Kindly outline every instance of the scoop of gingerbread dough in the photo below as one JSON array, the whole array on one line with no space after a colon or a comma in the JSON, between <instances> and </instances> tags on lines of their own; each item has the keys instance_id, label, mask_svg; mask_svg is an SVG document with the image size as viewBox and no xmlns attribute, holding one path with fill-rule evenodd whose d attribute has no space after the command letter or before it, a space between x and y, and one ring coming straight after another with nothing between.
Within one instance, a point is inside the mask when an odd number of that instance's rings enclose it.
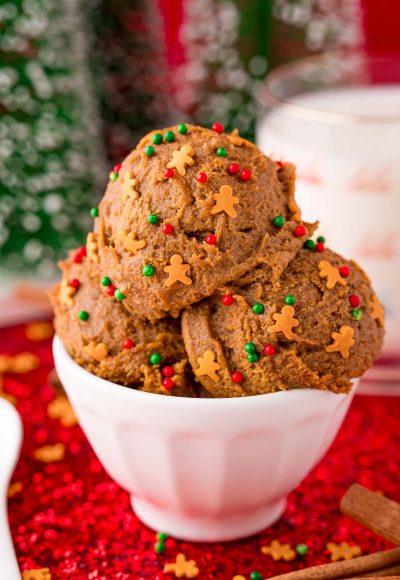
<instances>
[{"instance_id":1,"label":"scoop of gingerbread dough","mask_svg":"<svg viewBox=\"0 0 400 580\"><path fill-rule=\"evenodd\" d=\"M179 321L168 317L153 324L137 318L127 311L122 303L108 293L108 287L103 285L94 265L90 265L87 259L81 263L73 263L72 254L67 261L60 264L63 274L62 281L54 287L50 295L55 313L55 328L65 347L77 363L98 376L119 384L150 392L180 396L196 396L193 386L192 375L183 343ZM155 353L161 356L160 364L150 364L150 357ZM171 389L164 388L162 381L168 377L174 385ZM161 371L166 366L173 367L173 376L170 369L166 378ZM157 362L157 357L152 356L153 362Z\"/></svg>"},{"instance_id":2,"label":"scoop of gingerbread dough","mask_svg":"<svg viewBox=\"0 0 400 580\"><path fill-rule=\"evenodd\" d=\"M169 314L175 316L184 308L213 293L218 287L257 269L261 263L271 268L271 275L278 276L303 244L307 231L300 227L300 214L294 200L294 167L289 164L277 164L262 154L256 146L234 134L225 134L188 124L183 135L177 126L147 135L124 161L118 171L114 173L99 207L99 216L95 221L95 232L89 237L88 258L98 263L103 276L110 276L126 297L123 305L135 314L154 320ZM314 228L306 224L309 234Z\"/></svg>"},{"instance_id":3,"label":"scoop of gingerbread dough","mask_svg":"<svg viewBox=\"0 0 400 580\"><path fill-rule=\"evenodd\" d=\"M196 377L214 397L229 397L258 394L297 388L328 389L338 393L347 392L351 385L350 379L359 376L372 365L381 347L383 336L383 310L372 290L369 280L356 263L347 261L328 249L321 254L303 248L284 272L280 279L268 281L268 275L249 285L234 285L225 287L209 298L187 309L182 316L183 335L187 352Z\"/></svg>"}]
</instances>

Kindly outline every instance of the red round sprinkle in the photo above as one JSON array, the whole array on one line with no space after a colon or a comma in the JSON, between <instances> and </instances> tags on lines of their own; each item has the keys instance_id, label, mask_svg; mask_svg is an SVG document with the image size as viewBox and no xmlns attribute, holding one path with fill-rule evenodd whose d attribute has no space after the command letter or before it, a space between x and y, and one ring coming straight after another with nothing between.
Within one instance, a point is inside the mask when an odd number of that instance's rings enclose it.
<instances>
[{"instance_id":1,"label":"red round sprinkle","mask_svg":"<svg viewBox=\"0 0 400 580\"><path fill-rule=\"evenodd\" d=\"M239 371L235 371L231 373L231 378L234 383L240 383L243 379L243 375Z\"/></svg>"},{"instance_id":2,"label":"red round sprinkle","mask_svg":"<svg viewBox=\"0 0 400 580\"><path fill-rule=\"evenodd\" d=\"M80 284L79 280L75 278L73 279L71 279L68 283L69 286L74 288L77 289L79 288Z\"/></svg>"},{"instance_id":3,"label":"red round sprinkle","mask_svg":"<svg viewBox=\"0 0 400 580\"><path fill-rule=\"evenodd\" d=\"M300 225L296 227L293 232L294 236L299 237L301 237L305 235L306 234L306 230L305 226L301 225Z\"/></svg>"},{"instance_id":4,"label":"red round sprinkle","mask_svg":"<svg viewBox=\"0 0 400 580\"><path fill-rule=\"evenodd\" d=\"M132 339L128 338L124 340L123 347L126 349L131 349L134 345L134 343Z\"/></svg>"},{"instance_id":5,"label":"red round sprinkle","mask_svg":"<svg viewBox=\"0 0 400 580\"><path fill-rule=\"evenodd\" d=\"M83 259L86 255L86 247L84 246L82 246L78 248L75 254L73 259L74 263L81 263Z\"/></svg>"},{"instance_id":6,"label":"red round sprinkle","mask_svg":"<svg viewBox=\"0 0 400 580\"><path fill-rule=\"evenodd\" d=\"M275 161L275 163L278 168L279 169L283 169L283 163L280 161Z\"/></svg>"},{"instance_id":7,"label":"red round sprinkle","mask_svg":"<svg viewBox=\"0 0 400 580\"><path fill-rule=\"evenodd\" d=\"M212 130L218 133L223 133L224 131L224 126L223 124L219 122L215 122L212 126Z\"/></svg>"},{"instance_id":8,"label":"red round sprinkle","mask_svg":"<svg viewBox=\"0 0 400 580\"><path fill-rule=\"evenodd\" d=\"M216 245L217 243L217 236L214 234L208 234L205 239L205 242L210 245Z\"/></svg>"},{"instance_id":9,"label":"red round sprinkle","mask_svg":"<svg viewBox=\"0 0 400 580\"><path fill-rule=\"evenodd\" d=\"M122 166L121 163L119 163L115 165L112 170L114 172L119 173L120 170Z\"/></svg>"},{"instance_id":10,"label":"red round sprinkle","mask_svg":"<svg viewBox=\"0 0 400 580\"><path fill-rule=\"evenodd\" d=\"M273 355L275 354L277 350L275 346L269 343L264 346L264 353L269 356Z\"/></svg>"},{"instance_id":11,"label":"red round sprinkle","mask_svg":"<svg viewBox=\"0 0 400 580\"><path fill-rule=\"evenodd\" d=\"M166 168L164 172L164 176L166 180L167 179L174 177L174 169L172 168Z\"/></svg>"},{"instance_id":12,"label":"red round sprinkle","mask_svg":"<svg viewBox=\"0 0 400 580\"><path fill-rule=\"evenodd\" d=\"M168 235L173 233L174 229L174 228L171 224L167 223L162 226L162 231L163 233Z\"/></svg>"},{"instance_id":13,"label":"red round sprinkle","mask_svg":"<svg viewBox=\"0 0 400 580\"><path fill-rule=\"evenodd\" d=\"M234 175L240 172L240 166L236 163L231 163L228 167L228 173L231 173L229 174Z\"/></svg>"},{"instance_id":14,"label":"red round sprinkle","mask_svg":"<svg viewBox=\"0 0 400 580\"><path fill-rule=\"evenodd\" d=\"M207 173L201 172L199 173L198 173L196 178L198 182L202 183L206 183L208 179Z\"/></svg>"},{"instance_id":15,"label":"red round sprinkle","mask_svg":"<svg viewBox=\"0 0 400 580\"><path fill-rule=\"evenodd\" d=\"M240 178L241 180L246 181L250 180L252 178L252 174L251 170L247 169L243 169L240 173Z\"/></svg>"},{"instance_id":16,"label":"red round sprinkle","mask_svg":"<svg viewBox=\"0 0 400 580\"><path fill-rule=\"evenodd\" d=\"M354 294L349 296L349 301L351 306L355 308L359 306L361 302L361 300L359 296Z\"/></svg>"},{"instance_id":17,"label":"red round sprinkle","mask_svg":"<svg viewBox=\"0 0 400 580\"><path fill-rule=\"evenodd\" d=\"M317 242L315 246L315 251L321 253L325 250L325 245L321 242Z\"/></svg>"},{"instance_id":18,"label":"red round sprinkle","mask_svg":"<svg viewBox=\"0 0 400 580\"><path fill-rule=\"evenodd\" d=\"M168 377L167 377L163 379L162 383L163 387L169 390L173 388L174 387L174 383L172 379Z\"/></svg>"},{"instance_id":19,"label":"red round sprinkle","mask_svg":"<svg viewBox=\"0 0 400 580\"><path fill-rule=\"evenodd\" d=\"M350 272L350 268L347 266L342 266L339 268L339 272L341 276L345 278L349 276Z\"/></svg>"},{"instance_id":20,"label":"red round sprinkle","mask_svg":"<svg viewBox=\"0 0 400 580\"><path fill-rule=\"evenodd\" d=\"M174 370L172 366L168 366L168 365L161 368L162 375L165 377L170 377L174 376Z\"/></svg>"},{"instance_id":21,"label":"red round sprinkle","mask_svg":"<svg viewBox=\"0 0 400 580\"><path fill-rule=\"evenodd\" d=\"M231 294L226 294L222 296L222 301L223 305L228 306L232 305L234 301L233 295Z\"/></svg>"},{"instance_id":22,"label":"red round sprinkle","mask_svg":"<svg viewBox=\"0 0 400 580\"><path fill-rule=\"evenodd\" d=\"M116 288L115 286L111 285L106 287L106 291L109 296L114 296L114 295Z\"/></svg>"}]
</instances>

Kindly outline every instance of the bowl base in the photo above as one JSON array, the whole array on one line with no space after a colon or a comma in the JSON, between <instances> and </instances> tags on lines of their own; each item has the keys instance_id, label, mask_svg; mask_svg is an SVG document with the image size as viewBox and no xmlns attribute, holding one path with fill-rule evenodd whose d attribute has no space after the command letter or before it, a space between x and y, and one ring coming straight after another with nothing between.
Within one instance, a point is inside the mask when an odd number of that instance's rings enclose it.
<instances>
[{"instance_id":1,"label":"bowl base","mask_svg":"<svg viewBox=\"0 0 400 580\"><path fill-rule=\"evenodd\" d=\"M221 542L241 539L256 534L275 523L282 515L286 506L286 499L282 499L272 504L267 505L255 511L239 516L220 518L195 517L188 515L172 513L168 511L149 503L145 500L131 496L132 507L139 519L146 525L156 531L162 531L177 539L198 542Z\"/></svg>"}]
</instances>

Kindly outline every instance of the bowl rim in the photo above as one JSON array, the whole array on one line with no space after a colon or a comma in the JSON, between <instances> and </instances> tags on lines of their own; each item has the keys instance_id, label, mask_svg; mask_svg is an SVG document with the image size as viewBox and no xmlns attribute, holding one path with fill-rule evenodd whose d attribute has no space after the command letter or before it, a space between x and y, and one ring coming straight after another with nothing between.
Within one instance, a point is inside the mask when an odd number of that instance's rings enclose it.
<instances>
[{"instance_id":1,"label":"bowl rim","mask_svg":"<svg viewBox=\"0 0 400 580\"><path fill-rule=\"evenodd\" d=\"M111 389L114 394L131 401L140 397L144 401L165 405L177 405L193 407L201 407L212 406L215 410L216 406L228 405L259 405L262 401L264 405L267 399L272 404L286 403L289 395L292 399L291 404L299 402L305 398L324 399L336 397L350 396L354 394L356 385L359 379L352 379L353 386L348 393L335 393L329 390L322 390L307 388L301 388L249 396L237 397L199 398L168 396L161 396L155 393L144 392L115 383L91 373L77 363L69 354L59 336L55 334L53 340L53 355L56 368L57 364L68 365L72 371L77 377L90 382L94 389L100 389L103 393L111 394Z\"/></svg>"}]
</instances>

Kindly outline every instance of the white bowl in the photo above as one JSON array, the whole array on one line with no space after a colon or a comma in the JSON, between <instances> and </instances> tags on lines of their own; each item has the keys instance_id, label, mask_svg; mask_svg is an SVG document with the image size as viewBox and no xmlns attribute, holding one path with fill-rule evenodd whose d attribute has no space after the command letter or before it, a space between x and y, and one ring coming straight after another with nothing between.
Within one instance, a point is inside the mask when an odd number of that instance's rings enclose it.
<instances>
[{"instance_id":1,"label":"white bowl","mask_svg":"<svg viewBox=\"0 0 400 580\"><path fill-rule=\"evenodd\" d=\"M336 395L331 392L301 389L242 398L196 399L163 396L136 391L99 378L77 365L67 353L59 338L55 336L53 348L56 369L74 408L81 425L101 462L112 477L131 494L133 509L141 520L149 527L189 541L225 541L241 538L258 532L274 523L284 512L287 494L297 486L323 456L332 442L349 408L355 389L346 395Z\"/></svg>"}]
</instances>

